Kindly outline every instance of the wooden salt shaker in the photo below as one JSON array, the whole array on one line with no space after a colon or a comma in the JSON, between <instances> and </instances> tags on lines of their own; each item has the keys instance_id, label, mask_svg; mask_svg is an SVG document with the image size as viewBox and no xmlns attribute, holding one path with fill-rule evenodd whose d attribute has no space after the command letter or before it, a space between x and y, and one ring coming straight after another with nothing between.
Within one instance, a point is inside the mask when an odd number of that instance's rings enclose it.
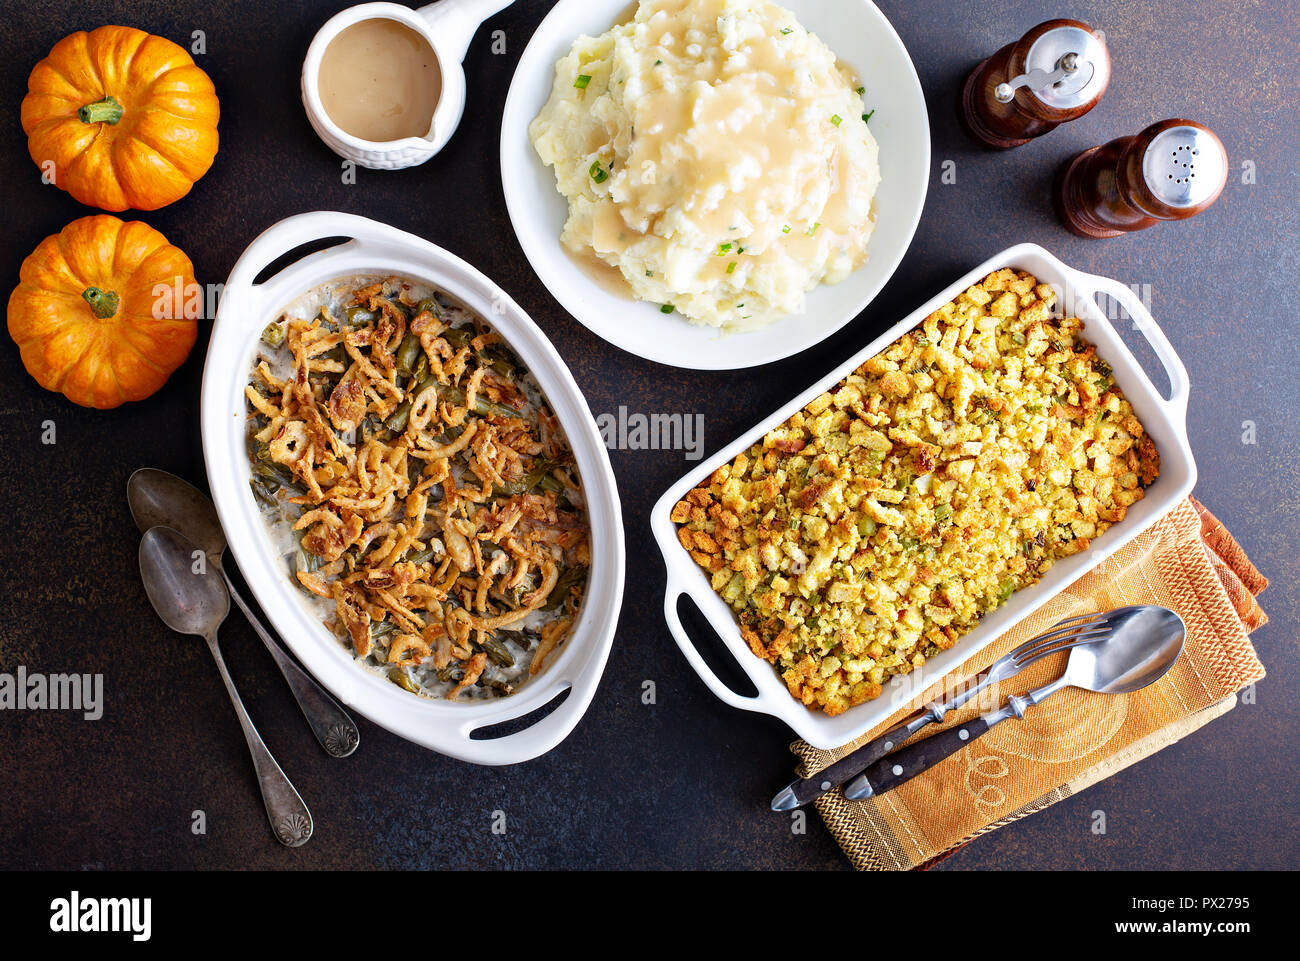
<instances>
[{"instance_id":1,"label":"wooden salt shaker","mask_svg":"<svg viewBox=\"0 0 1300 961\"><path fill-rule=\"evenodd\" d=\"M1213 204L1227 183L1227 157L1223 144L1213 132L1199 123L1182 119L1170 119L1153 124L1136 135L1118 138L1080 153L1061 167L1056 180L1054 199L1059 218L1073 232L1081 236L1103 238L1147 228L1157 222L1190 218Z\"/></svg>"},{"instance_id":2,"label":"wooden salt shaker","mask_svg":"<svg viewBox=\"0 0 1300 961\"><path fill-rule=\"evenodd\" d=\"M1056 19L1039 24L1017 41L1002 48L978 65L967 78L959 112L964 126L973 137L988 148L1003 149L1019 146L1089 112L1099 101L1109 82L1110 58L1102 36L1080 20Z\"/></svg>"}]
</instances>

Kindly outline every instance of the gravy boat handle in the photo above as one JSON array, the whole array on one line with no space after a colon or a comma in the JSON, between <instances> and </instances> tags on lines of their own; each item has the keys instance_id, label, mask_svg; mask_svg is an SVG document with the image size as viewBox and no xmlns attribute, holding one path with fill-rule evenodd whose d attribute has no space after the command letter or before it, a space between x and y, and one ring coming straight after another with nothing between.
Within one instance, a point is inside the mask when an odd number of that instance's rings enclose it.
<instances>
[{"instance_id":1,"label":"gravy boat handle","mask_svg":"<svg viewBox=\"0 0 1300 961\"><path fill-rule=\"evenodd\" d=\"M483 21L511 4L514 0L441 0L419 8L415 11L425 20L438 39L439 46L453 55L458 63L463 61L472 38Z\"/></svg>"}]
</instances>

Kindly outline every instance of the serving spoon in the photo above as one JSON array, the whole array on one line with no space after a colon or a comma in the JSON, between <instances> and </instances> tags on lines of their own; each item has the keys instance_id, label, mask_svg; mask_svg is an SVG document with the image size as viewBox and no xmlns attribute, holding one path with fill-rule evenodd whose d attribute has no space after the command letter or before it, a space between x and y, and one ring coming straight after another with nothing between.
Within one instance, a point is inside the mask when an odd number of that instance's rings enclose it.
<instances>
[{"instance_id":1,"label":"serving spoon","mask_svg":"<svg viewBox=\"0 0 1300 961\"><path fill-rule=\"evenodd\" d=\"M230 597L220 579L208 564L196 564L200 548L173 529L155 526L146 531L139 546L139 565L146 592L153 607L167 626L179 633L200 636L206 640L239 719L255 767L259 787L273 832L283 845L294 847L302 845L311 837L314 827L310 812L267 748L245 709L220 652L217 631L228 614Z\"/></svg>"},{"instance_id":2,"label":"serving spoon","mask_svg":"<svg viewBox=\"0 0 1300 961\"><path fill-rule=\"evenodd\" d=\"M1107 639L1072 647L1064 673L1052 682L1019 695L1011 695L1004 706L967 723L951 727L927 739L906 746L878 760L844 788L845 798L859 800L883 793L933 767L1009 717L1024 718L1025 709L1070 686L1101 694L1131 693L1153 683L1166 674L1181 653L1186 635L1185 625L1177 613L1164 607L1142 606L1117 626Z\"/></svg>"},{"instance_id":3,"label":"serving spoon","mask_svg":"<svg viewBox=\"0 0 1300 961\"><path fill-rule=\"evenodd\" d=\"M341 706L285 652L254 614L236 589L222 563L227 542L212 502L195 487L176 475L153 468L140 468L128 479L127 496L134 522L142 532L159 526L173 529L205 551L210 565L220 574L226 588L274 659L318 742L332 757L345 757L354 752L359 743L359 731L356 724Z\"/></svg>"}]
</instances>

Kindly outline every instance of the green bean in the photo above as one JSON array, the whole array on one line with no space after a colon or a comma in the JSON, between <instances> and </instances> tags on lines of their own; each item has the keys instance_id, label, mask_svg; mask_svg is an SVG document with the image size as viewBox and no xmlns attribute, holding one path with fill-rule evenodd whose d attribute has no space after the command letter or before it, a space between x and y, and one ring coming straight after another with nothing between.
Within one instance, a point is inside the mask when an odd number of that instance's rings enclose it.
<instances>
[{"instance_id":1,"label":"green bean","mask_svg":"<svg viewBox=\"0 0 1300 961\"><path fill-rule=\"evenodd\" d=\"M409 375L413 373L418 359L421 348L418 336L408 331L402 340L396 353L396 365L399 372Z\"/></svg>"},{"instance_id":2,"label":"green bean","mask_svg":"<svg viewBox=\"0 0 1300 961\"><path fill-rule=\"evenodd\" d=\"M304 549L298 550L297 561L297 567L299 571L305 571L309 573L313 573L319 569L321 560L318 555Z\"/></svg>"},{"instance_id":3,"label":"green bean","mask_svg":"<svg viewBox=\"0 0 1300 961\"><path fill-rule=\"evenodd\" d=\"M432 559L435 553L431 548L414 553L408 553L404 558L405 561L418 565L423 564Z\"/></svg>"},{"instance_id":4,"label":"green bean","mask_svg":"<svg viewBox=\"0 0 1300 961\"><path fill-rule=\"evenodd\" d=\"M490 635L485 635L478 643L485 652L490 660L502 667L510 667L514 665L515 659L506 646Z\"/></svg>"},{"instance_id":5,"label":"green bean","mask_svg":"<svg viewBox=\"0 0 1300 961\"><path fill-rule=\"evenodd\" d=\"M285 337L285 331L279 322L272 322L265 327L261 335L261 341L273 348L278 348L283 345Z\"/></svg>"},{"instance_id":6,"label":"green bean","mask_svg":"<svg viewBox=\"0 0 1300 961\"><path fill-rule=\"evenodd\" d=\"M508 696L514 693L514 688L506 682L498 679L490 679L483 683L493 692L495 696Z\"/></svg>"},{"instance_id":7,"label":"green bean","mask_svg":"<svg viewBox=\"0 0 1300 961\"><path fill-rule=\"evenodd\" d=\"M493 414L505 417L516 418L520 416L520 411L514 408L489 401L483 394L476 395L474 408L475 412L481 416L487 416ZM464 404L467 395L462 388L450 388L443 392L444 398L449 402L455 404Z\"/></svg>"},{"instance_id":8,"label":"green bean","mask_svg":"<svg viewBox=\"0 0 1300 961\"><path fill-rule=\"evenodd\" d=\"M280 486L288 487L298 493L305 493L305 488L293 477L285 472L272 462L268 460L260 460L252 468L254 475L268 481L274 481Z\"/></svg>"},{"instance_id":9,"label":"green bean","mask_svg":"<svg viewBox=\"0 0 1300 961\"><path fill-rule=\"evenodd\" d=\"M500 376L511 381L515 380L516 370L516 365L507 355L499 351L489 350L480 353L480 360L485 362Z\"/></svg>"},{"instance_id":10,"label":"green bean","mask_svg":"<svg viewBox=\"0 0 1300 961\"><path fill-rule=\"evenodd\" d=\"M360 326L371 323L377 320L379 315L376 312L372 311L361 305L355 305L347 308L345 312L349 323L355 326Z\"/></svg>"},{"instance_id":11,"label":"green bean","mask_svg":"<svg viewBox=\"0 0 1300 961\"><path fill-rule=\"evenodd\" d=\"M436 383L435 377L426 374L425 378L420 381L411 389L407 391L404 399L398 407L384 422L384 426L395 434L403 432L406 428L414 399L428 387Z\"/></svg>"},{"instance_id":12,"label":"green bean","mask_svg":"<svg viewBox=\"0 0 1300 961\"><path fill-rule=\"evenodd\" d=\"M564 569L542 608L545 612L557 610L562 606L573 588L584 581L588 569L580 564Z\"/></svg>"},{"instance_id":13,"label":"green bean","mask_svg":"<svg viewBox=\"0 0 1300 961\"><path fill-rule=\"evenodd\" d=\"M413 694L419 694L421 689L412 681L405 671L400 668L392 668L388 674L388 679L405 690Z\"/></svg>"},{"instance_id":14,"label":"green bean","mask_svg":"<svg viewBox=\"0 0 1300 961\"><path fill-rule=\"evenodd\" d=\"M496 632L513 640L523 649L528 650L534 646L540 638L537 632L530 629L524 629L518 631L503 629Z\"/></svg>"},{"instance_id":15,"label":"green bean","mask_svg":"<svg viewBox=\"0 0 1300 961\"><path fill-rule=\"evenodd\" d=\"M437 319L441 319L442 315L441 309L437 302L431 298L420 300L416 307L416 316L427 312Z\"/></svg>"},{"instance_id":16,"label":"green bean","mask_svg":"<svg viewBox=\"0 0 1300 961\"><path fill-rule=\"evenodd\" d=\"M493 493L493 497L511 497L527 493L539 487L543 489L557 492L562 491L562 486L550 473L559 465L559 461L543 460L521 480L509 483L497 488Z\"/></svg>"},{"instance_id":17,"label":"green bean","mask_svg":"<svg viewBox=\"0 0 1300 961\"><path fill-rule=\"evenodd\" d=\"M442 332L441 336L451 344L454 348L459 349L469 346L471 340L476 336L474 331L469 328L459 327L461 328L450 328Z\"/></svg>"},{"instance_id":18,"label":"green bean","mask_svg":"<svg viewBox=\"0 0 1300 961\"><path fill-rule=\"evenodd\" d=\"M370 625L370 635L372 639L377 639L394 632L396 629L395 625L390 621L377 622L372 621Z\"/></svg>"},{"instance_id":19,"label":"green bean","mask_svg":"<svg viewBox=\"0 0 1300 961\"><path fill-rule=\"evenodd\" d=\"M280 488L277 482L274 488L269 485L274 481L268 481L263 478L255 477L250 479L250 486L255 499L267 507L277 507L277 501L274 495L275 491Z\"/></svg>"}]
</instances>

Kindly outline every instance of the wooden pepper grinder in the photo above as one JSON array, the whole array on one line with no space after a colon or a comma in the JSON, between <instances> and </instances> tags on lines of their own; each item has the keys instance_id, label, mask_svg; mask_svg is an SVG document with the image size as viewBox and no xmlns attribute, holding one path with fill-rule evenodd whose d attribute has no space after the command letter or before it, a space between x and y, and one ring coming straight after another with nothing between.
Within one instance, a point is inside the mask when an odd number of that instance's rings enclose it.
<instances>
[{"instance_id":1,"label":"wooden pepper grinder","mask_svg":"<svg viewBox=\"0 0 1300 961\"><path fill-rule=\"evenodd\" d=\"M1122 137L1079 153L1060 168L1053 195L1058 215L1071 231L1081 236L1103 238L1147 228L1157 222L1190 218L1213 204L1226 184L1228 168L1225 147L1216 135L1201 124L1185 119L1170 119L1153 124L1135 136Z\"/></svg>"},{"instance_id":2,"label":"wooden pepper grinder","mask_svg":"<svg viewBox=\"0 0 1300 961\"><path fill-rule=\"evenodd\" d=\"M1106 89L1110 75L1110 58L1102 36L1082 21L1055 18L1033 28L1019 40L1004 47L979 64L968 77L962 95L960 117L970 135L989 148L1004 149L1019 146L1089 112L1097 104Z\"/></svg>"}]
</instances>

